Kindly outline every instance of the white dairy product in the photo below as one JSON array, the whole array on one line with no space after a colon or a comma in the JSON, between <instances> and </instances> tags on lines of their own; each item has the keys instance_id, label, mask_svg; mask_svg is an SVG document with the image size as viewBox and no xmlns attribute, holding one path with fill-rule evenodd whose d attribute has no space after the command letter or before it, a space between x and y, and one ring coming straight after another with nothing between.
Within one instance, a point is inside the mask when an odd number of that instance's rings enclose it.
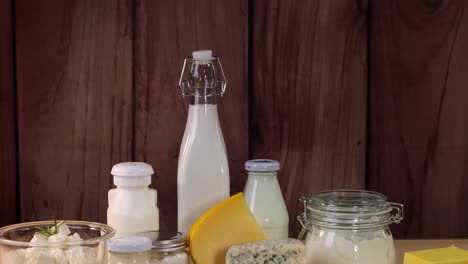
<instances>
[{"instance_id":1,"label":"white dairy product","mask_svg":"<svg viewBox=\"0 0 468 264\"><path fill-rule=\"evenodd\" d=\"M268 239L273 240L288 239L289 217L285 202L277 178L277 172L279 169L279 162L272 160L258 159L256 160L250 160L245 163L245 168L248 172L248 177L244 192L245 199L249 207Z\"/></svg>"},{"instance_id":2,"label":"white dairy product","mask_svg":"<svg viewBox=\"0 0 468 264\"><path fill-rule=\"evenodd\" d=\"M285 240L273 240L232 246L228 251L226 257L226 264L261 264L265 263L288 264L305 264L305 254L304 243L301 241L293 239L287 239Z\"/></svg>"},{"instance_id":3,"label":"white dairy product","mask_svg":"<svg viewBox=\"0 0 468 264\"><path fill-rule=\"evenodd\" d=\"M189 110L187 124L183 138L179 158L177 187L178 185L178 229L187 234L193 223L206 211L221 201L229 197L229 171L225 145L219 122L218 115L217 106L212 104L196 104L189 106Z\"/></svg>"},{"instance_id":4,"label":"white dairy product","mask_svg":"<svg viewBox=\"0 0 468 264\"><path fill-rule=\"evenodd\" d=\"M83 246L73 246L71 247L58 248L56 247L47 248L41 247L35 247L15 250L10 252L7 257L7 264L49 264L53 263L58 264L98 264L98 257L95 249ZM37 233L31 240L31 242L52 242L50 243L63 242L80 241L82 240L77 233L70 235L71 232L66 224L62 224L59 229L59 233L48 237ZM51 231L53 232L53 227Z\"/></svg>"},{"instance_id":5,"label":"white dairy product","mask_svg":"<svg viewBox=\"0 0 468 264\"><path fill-rule=\"evenodd\" d=\"M396 264L395 251L392 236L387 234L383 236L381 231L369 232L364 236L352 232L354 231L335 231L329 230L307 235L306 244L306 263L311 264Z\"/></svg>"},{"instance_id":6,"label":"white dairy product","mask_svg":"<svg viewBox=\"0 0 468 264\"><path fill-rule=\"evenodd\" d=\"M168 231L154 231L150 232L146 232L140 235L148 238L152 240L152 248L149 255L149 264L189 264L189 259L187 249L187 237L180 232Z\"/></svg>"},{"instance_id":7,"label":"white dairy product","mask_svg":"<svg viewBox=\"0 0 468 264\"><path fill-rule=\"evenodd\" d=\"M116 237L131 236L147 231L155 230L159 230L159 211L157 205L157 193L155 189L147 188L151 183L151 176L154 172L151 166L147 164L138 162L126 162L118 164L113 167L111 172L114 176L114 184L118 187L110 190L108 194L109 206L107 214L107 224L113 227L116 231Z\"/></svg>"},{"instance_id":8,"label":"white dairy product","mask_svg":"<svg viewBox=\"0 0 468 264\"><path fill-rule=\"evenodd\" d=\"M188 264L189 262L188 254L187 253L179 252L180 253L173 254L169 254L165 256L163 256L159 258L152 257L151 261L148 263L153 264Z\"/></svg>"}]
</instances>

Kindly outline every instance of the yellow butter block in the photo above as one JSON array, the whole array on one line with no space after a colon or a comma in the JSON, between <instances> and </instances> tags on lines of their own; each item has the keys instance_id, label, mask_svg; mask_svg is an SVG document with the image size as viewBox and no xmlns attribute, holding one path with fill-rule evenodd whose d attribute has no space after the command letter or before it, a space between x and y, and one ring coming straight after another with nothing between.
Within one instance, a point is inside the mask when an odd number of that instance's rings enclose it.
<instances>
[{"instance_id":1,"label":"yellow butter block","mask_svg":"<svg viewBox=\"0 0 468 264\"><path fill-rule=\"evenodd\" d=\"M435 249L417 251L413 252L406 252L404 258L404 264L468 264L468 251L459 248L452 245L451 247Z\"/></svg>"}]
</instances>

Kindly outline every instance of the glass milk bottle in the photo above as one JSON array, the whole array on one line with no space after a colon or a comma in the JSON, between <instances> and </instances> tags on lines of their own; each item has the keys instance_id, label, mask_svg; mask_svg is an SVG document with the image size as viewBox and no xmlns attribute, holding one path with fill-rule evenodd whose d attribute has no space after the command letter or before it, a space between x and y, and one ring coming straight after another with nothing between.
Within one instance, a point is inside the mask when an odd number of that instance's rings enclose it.
<instances>
[{"instance_id":1,"label":"glass milk bottle","mask_svg":"<svg viewBox=\"0 0 468 264\"><path fill-rule=\"evenodd\" d=\"M219 121L216 101L217 97L224 94L226 83L219 58L213 57L211 50L193 52L191 57L185 60L179 84L183 96L190 97L187 122L180 150L178 166L177 191L178 197L178 230L188 234L193 223L205 212L216 204L229 197L229 171L225 144Z\"/></svg>"},{"instance_id":2,"label":"glass milk bottle","mask_svg":"<svg viewBox=\"0 0 468 264\"><path fill-rule=\"evenodd\" d=\"M148 164L139 162L124 162L113 166L111 173L114 177L114 184L118 187L110 190L108 194L109 206L107 213L107 224L113 227L116 231L116 237L135 235L146 231L159 230L159 211L157 205L157 193L155 189L147 188L151 183L151 175L154 174L152 167Z\"/></svg>"},{"instance_id":3,"label":"glass milk bottle","mask_svg":"<svg viewBox=\"0 0 468 264\"><path fill-rule=\"evenodd\" d=\"M248 172L248 177L244 192L245 199L251 211L254 215L257 221L262 228L268 239L273 240L284 239L288 238L288 230L289 218L285 202L277 178L277 172L281 168L278 161L263 159L257 159L255 160L250 160L245 163L245 168Z\"/></svg>"}]
</instances>

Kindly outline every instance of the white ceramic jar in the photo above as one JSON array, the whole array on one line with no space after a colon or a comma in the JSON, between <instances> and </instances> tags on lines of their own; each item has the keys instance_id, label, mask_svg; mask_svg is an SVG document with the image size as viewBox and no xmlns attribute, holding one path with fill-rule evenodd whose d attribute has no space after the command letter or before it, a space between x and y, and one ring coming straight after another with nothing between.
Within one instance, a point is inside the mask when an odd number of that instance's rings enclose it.
<instances>
[{"instance_id":1,"label":"white ceramic jar","mask_svg":"<svg viewBox=\"0 0 468 264\"><path fill-rule=\"evenodd\" d=\"M387 202L386 197L379 193L364 191L341 190L321 192L310 197L301 199L304 203L304 212L299 218L304 228L299 238L305 237L306 251L306 264L348 264L352 263L365 264L395 264L396 260L393 240L389 225L393 223L399 223L403 218L403 205Z\"/></svg>"},{"instance_id":2,"label":"white ceramic jar","mask_svg":"<svg viewBox=\"0 0 468 264\"><path fill-rule=\"evenodd\" d=\"M155 189L147 188L151 183L151 176L154 172L152 167L148 164L139 162L126 162L120 163L114 166L111 173L114 177L114 184L118 187L115 189L111 189L108 194L109 207L107 213L107 224L113 227L116 231L116 237L135 235L146 231L159 230L159 211L157 205L157 193Z\"/></svg>"}]
</instances>

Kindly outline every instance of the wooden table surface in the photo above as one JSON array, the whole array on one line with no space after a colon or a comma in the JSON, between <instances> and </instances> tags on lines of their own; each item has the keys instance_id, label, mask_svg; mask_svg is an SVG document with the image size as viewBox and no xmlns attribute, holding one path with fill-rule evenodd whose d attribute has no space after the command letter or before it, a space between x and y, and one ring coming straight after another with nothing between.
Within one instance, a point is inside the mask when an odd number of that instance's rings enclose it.
<instances>
[{"instance_id":1,"label":"wooden table surface","mask_svg":"<svg viewBox=\"0 0 468 264\"><path fill-rule=\"evenodd\" d=\"M402 264L403 260L404 252L415 251L435 248L448 247L453 245L458 247L464 249L468 250L468 240L396 240L395 243L397 258L397 264Z\"/></svg>"}]
</instances>

